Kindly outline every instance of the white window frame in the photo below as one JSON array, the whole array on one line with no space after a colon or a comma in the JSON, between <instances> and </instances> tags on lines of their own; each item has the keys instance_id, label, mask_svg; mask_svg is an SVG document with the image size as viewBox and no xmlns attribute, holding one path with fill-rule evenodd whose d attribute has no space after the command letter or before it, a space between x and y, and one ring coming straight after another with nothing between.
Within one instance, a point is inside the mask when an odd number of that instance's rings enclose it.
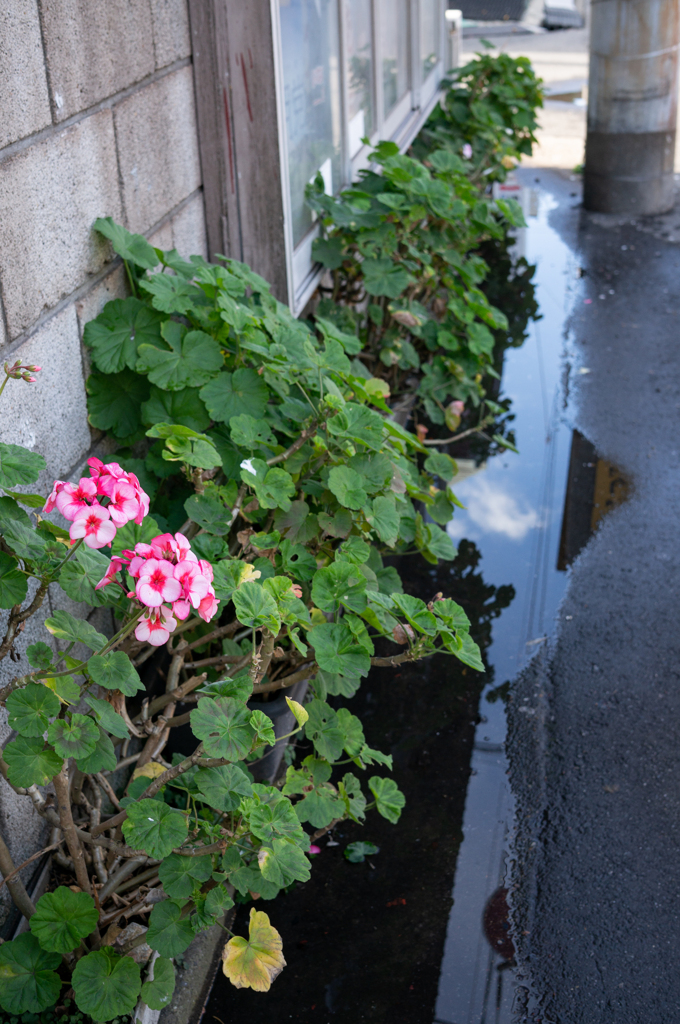
<instances>
[{"instance_id":1,"label":"white window frame","mask_svg":"<svg viewBox=\"0 0 680 1024\"><path fill-rule=\"evenodd\" d=\"M445 15L445 0L438 0L440 31L437 62L425 80L421 79L422 66L420 52L420 0L409 0L411 34L409 88L385 120L383 113L382 64L380 49L380 36L376 0L372 0L374 99L376 126L370 138L370 145L365 145L350 159L348 155L349 143L349 128L347 116L347 82L344 37L344 0L338 0L343 131L342 136L342 180L337 186L337 192L356 181L359 171L370 166L369 153L382 138L394 141L402 151L408 148L434 107L440 95L440 84L445 72L448 31ZM279 0L271 0L278 129L289 305L296 316L302 312L315 290L324 270L312 260L312 245L320 229L314 225L297 246L293 247L291 198L288 171L288 151L285 108Z\"/></svg>"}]
</instances>

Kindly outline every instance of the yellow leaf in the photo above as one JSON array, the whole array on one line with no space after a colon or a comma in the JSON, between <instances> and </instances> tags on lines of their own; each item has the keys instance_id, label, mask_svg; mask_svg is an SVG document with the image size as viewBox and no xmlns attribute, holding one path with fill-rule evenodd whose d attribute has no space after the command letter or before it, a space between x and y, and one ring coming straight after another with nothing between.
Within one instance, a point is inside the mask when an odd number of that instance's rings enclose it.
<instances>
[{"instance_id":1,"label":"yellow leaf","mask_svg":"<svg viewBox=\"0 0 680 1024\"><path fill-rule=\"evenodd\" d=\"M132 776L132 781L140 777L145 777L150 779L154 779L161 775L166 769L161 763L152 761L150 761L142 766L135 769Z\"/></svg>"},{"instance_id":2,"label":"yellow leaf","mask_svg":"<svg viewBox=\"0 0 680 1024\"><path fill-rule=\"evenodd\" d=\"M266 992L286 964L282 951L282 940L276 929L271 926L267 914L251 908L248 940L240 936L230 939L225 946L223 952L223 973L236 988L250 988L259 992Z\"/></svg>"},{"instance_id":3,"label":"yellow leaf","mask_svg":"<svg viewBox=\"0 0 680 1024\"><path fill-rule=\"evenodd\" d=\"M255 581L261 577L261 571L256 569L249 563L243 566L240 577L239 588L244 582L251 581Z\"/></svg>"},{"instance_id":4,"label":"yellow leaf","mask_svg":"<svg viewBox=\"0 0 680 1024\"><path fill-rule=\"evenodd\" d=\"M325 615L321 610L313 606L310 610L310 615L313 626L314 625L326 624L327 620Z\"/></svg>"},{"instance_id":5,"label":"yellow leaf","mask_svg":"<svg viewBox=\"0 0 680 1024\"><path fill-rule=\"evenodd\" d=\"M309 718L309 714L303 706L298 702L291 699L286 696L286 701L298 724L301 728L306 723Z\"/></svg>"}]
</instances>

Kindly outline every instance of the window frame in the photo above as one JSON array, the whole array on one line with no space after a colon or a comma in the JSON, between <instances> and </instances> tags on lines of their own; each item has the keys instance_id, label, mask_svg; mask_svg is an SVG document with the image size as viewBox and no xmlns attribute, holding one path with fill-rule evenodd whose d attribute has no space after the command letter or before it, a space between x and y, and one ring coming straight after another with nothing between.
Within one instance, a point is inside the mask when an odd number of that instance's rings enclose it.
<instances>
[{"instance_id":1,"label":"window frame","mask_svg":"<svg viewBox=\"0 0 680 1024\"><path fill-rule=\"evenodd\" d=\"M424 123L439 98L441 81L444 76L448 34L445 16L446 0L408 0L410 25L409 88L388 116L384 117L381 40L377 0L370 0L372 32L373 99L375 110L375 126L368 145L364 145L351 159L349 154L348 83L345 34L347 0L338 0L339 57L341 72L342 133L341 180L337 187L337 192L355 182L360 171L370 166L369 155L379 140L388 139L395 142L402 151L408 147ZM279 0L270 0L274 59L283 217L289 304L295 316L302 312L316 288L324 270L312 260L312 245L319 232L318 226L312 226L297 246L293 246L292 221L292 204L288 167L288 143L286 126L280 12ZM423 81L420 48L420 3L435 2L440 30L438 39L437 62Z\"/></svg>"}]
</instances>

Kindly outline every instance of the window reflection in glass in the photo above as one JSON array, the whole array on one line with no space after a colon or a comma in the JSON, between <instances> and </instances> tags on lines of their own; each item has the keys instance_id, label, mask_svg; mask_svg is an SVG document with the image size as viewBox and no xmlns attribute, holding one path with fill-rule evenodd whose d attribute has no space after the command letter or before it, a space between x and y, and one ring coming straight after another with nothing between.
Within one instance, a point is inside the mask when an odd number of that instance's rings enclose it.
<instances>
[{"instance_id":1,"label":"window reflection in glass","mask_svg":"<svg viewBox=\"0 0 680 1024\"><path fill-rule=\"evenodd\" d=\"M361 139L372 132L374 123L373 110L373 44L371 0L345 0L345 29L344 40L347 56L348 96L348 127L349 157L352 158L361 148Z\"/></svg>"},{"instance_id":2,"label":"window reflection in glass","mask_svg":"<svg viewBox=\"0 0 680 1024\"><path fill-rule=\"evenodd\" d=\"M312 226L312 215L304 202L305 185L321 171L328 192L337 191L340 185L341 117L339 62L338 0L279 0L281 31L285 113L287 134L289 179L293 241L296 247Z\"/></svg>"},{"instance_id":3,"label":"window reflection in glass","mask_svg":"<svg viewBox=\"0 0 680 1024\"><path fill-rule=\"evenodd\" d=\"M384 116L387 117L408 89L409 83L409 57L408 53L409 31L409 19L408 0L379 0L383 90L383 104Z\"/></svg>"},{"instance_id":4,"label":"window reflection in glass","mask_svg":"<svg viewBox=\"0 0 680 1024\"><path fill-rule=\"evenodd\" d=\"M440 8L439 0L420 0L420 47L422 74L423 81L428 76L436 64L438 59L439 20Z\"/></svg>"}]
</instances>

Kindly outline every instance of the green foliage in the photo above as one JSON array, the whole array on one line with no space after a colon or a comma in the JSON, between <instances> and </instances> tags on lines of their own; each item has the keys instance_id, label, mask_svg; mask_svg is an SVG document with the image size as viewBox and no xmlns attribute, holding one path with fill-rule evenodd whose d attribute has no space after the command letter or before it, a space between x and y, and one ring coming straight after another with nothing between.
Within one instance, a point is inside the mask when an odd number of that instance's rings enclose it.
<instances>
[{"instance_id":1,"label":"green foliage","mask_svg":"<svg viewBox=\"0 0 680 1024\"><path fill-rule=\"evenodd\" d=\"M44 950L60 953L66 953L75 949L80 945L80 941L92 933L97 925L99 915L92 897L84 892L75 892L64 886L60 886L53 892L45 893L38 901L35 914L30 918L30 929Z\"/></svg>"},{"instance_id":2,"label":"green foliage","mask_svg":"<svg viewBox=\"0 0 680 1024\"><path fill-rule=\"evenodd\" d=\"M10 942L5 942L0 948L0 1005L6 1011L12 1013L40 1013L55 1003L60 991L62 983L56 971L61 962L60 954L43 950L33 934L25 932Z\"/></svg>"},{"instance_id":3,"label":"green foliage","mask_svg":"<svg viewBox=\"0 0 680 1024\"><path fill-rule=\"evenodd\" d=\"M109 1021L120 1014L129 1013L134 1009L141 989L140 967L130 956L120 956L108 947L103 947L101 950L89 953L78 961L72 975L72 981L76 1002L80 1009L90 1014L97 1021Z\"/></svg>"},{"instance_id":4,"label":"green foliage","mask_svg":"<svg viewBox=\"0 0 680 1024\"><path fill-rule=\"evenodd\" d=\"M171 960L161 957L156 957L151 968L152 976L146 980L141 989L141 999L151 1010L162 1010L170 1001L174 992L175 984L175 969Z\"/></svg>"},{"instance_id":5,"label":"green foliage","mask_svg":"<svg viewBox=\"0 0 680 1024\"><path fill-rule=\"evenodd\" d=\"M379 847L370 842L357 841L349 844L345 849L344 854L345 858L351 863L363 863L367 856L372 856L379 853Z\"/></svg>"}]
</instances>

